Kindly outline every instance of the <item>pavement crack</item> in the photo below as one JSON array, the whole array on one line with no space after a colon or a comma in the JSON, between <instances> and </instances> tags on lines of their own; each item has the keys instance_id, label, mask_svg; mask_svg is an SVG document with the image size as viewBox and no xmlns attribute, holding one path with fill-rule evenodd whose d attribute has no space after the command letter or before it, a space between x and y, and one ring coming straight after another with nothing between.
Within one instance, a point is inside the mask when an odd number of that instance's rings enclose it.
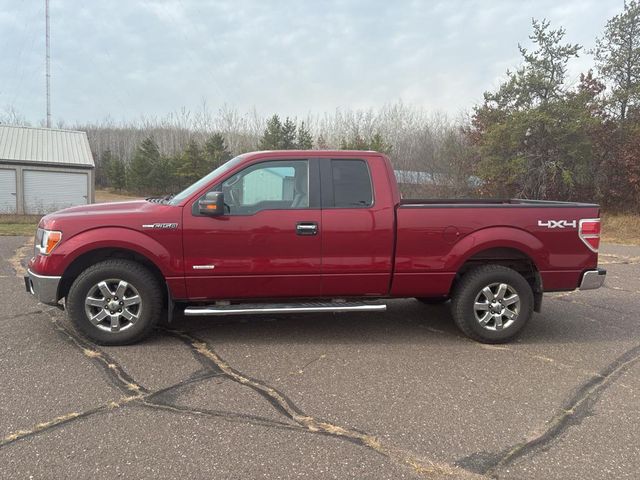
<instances>
[{"instance_id":1,"label":"pavement crack","mask_svg":"<svg viewBox=\"0 0 640 480\"><path fill-rule=\"evenodd\" d=\"M12 320L18 318L27 317L36 314L43 313L43 311L39 309L40 310L34 310L11 315L6 315L0 316L0 320Z\"/></svg>"},{"instance_id":2,"label":"pavement crack","mask_svg":"<svg viewBox=\"0 0 640 480\"><path fill-rule=\"evenodd\" d=\"M325 358L326 358L326 354L325 354L320 355L320 356L309 361L305 364L299 369L295 372L290 372L290 375L296 375L296 374L300 375L304 374L307 368L313 364Z\"/></svg>"},{"instance_id":3,"label":"pavement crack","mask_svg":"<svg viewBox=\"0 0 640 480\"><path fill-rule=\"evenodd\" d=\"M608 365L599 373L595 374L582 384L571 398L561 407L553 418L547 422L545 428L541 431L535 431L526 441L512 446L495 455L482 452L474 454L457 461L456 465L493 478L498 478L498 471L522 457L532 455L549 447L550 444L562 436L570 426L579 424L590 412L602 393L607 388L629 368L640 359L640 345L636 345L621 355Z\"/></svg>"},{"instance_id":4,"label":"pavement crack","mask_svg":"<svg viewBox=\"0 0 640 480\"><path fill-rule=\"evenodd\" d=\"M377 437L368 433L349 427L342 426L310 416L297 407L285 394L263 382L250 377L233 368L224 360L205 342L187 333L175 330L166 330L169 334L180 339L197 354L208 360L213 371L221 373L230 380L252 389L265 398L278 411L300 427L312 433L316 433L335 437L352 442L370 449L379 454L397 463L410 468L416 473L425 478L484 478L479 475L459 467L444 463L438 463L422 458L411 452L387 444Z\"/></svg>"},{"instance_id":5,"label":"pavement crack","mask_svg":"<svg viewBox=\"0 0 640 480\"><path fill-rule=\"evenodd\" d=\"M134 380L113 358L93 344L83 338L77 333L57 320L50 309L47 313L54 327L59 334L69 342L79 349L82 354L89 359L103 371L109 379L113 385L117 388L126 396L134 394L137 395L148 394L149 390Z\"/></svg>"},{"instance_id":6,"label":"pavement crack","mask_svg":"<svg viewBox=\"0 0 640 480\"><path fill-rule=\"evenodd\" d=\"M202 409L160 402L146 399L141 402L145 407L169 411L174 413L187 414L210 417L221 419L227 421L246 424L248 423L273 428L292 430L302 430L299 426L277 421L264 417L240 413L218 410Z\"/></svg>"},{"instance_id":7,"label":"pavement crack","mask_svg":"<svg viewBox=\"0 0 640 480\"><path fill-rule=\"evenodd\" d=\"M70 412L56 417L48 421L38 423L29 429L22 429L14 432L0 439L0 448L4 447L12 443L41 434L53 429L72 422L92 416L99 413L123 407L133 401L139 399L138 395L137 396L124 397L116 401L110 401L97 407L80 412Z\"/></svg>"}]
</instances>

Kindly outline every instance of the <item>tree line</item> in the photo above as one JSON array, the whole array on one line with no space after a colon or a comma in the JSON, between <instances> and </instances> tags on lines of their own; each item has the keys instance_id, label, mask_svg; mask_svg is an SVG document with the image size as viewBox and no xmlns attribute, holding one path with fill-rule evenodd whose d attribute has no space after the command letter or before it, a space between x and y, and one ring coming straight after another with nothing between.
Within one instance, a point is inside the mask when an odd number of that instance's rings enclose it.
<instances>
[{"instance_id":1,"label":"tree line","mask_svg":"<svg viewBox=\"0 0 640 480\"><path fill-rule=\"evenodd\" d=\"M109 187L119 191L125 191L138 194L155 194L179 191L231 159L233 155L221 133L217 132L208 136L201 142L194 137L187 141L183 148L171 153L163 153L153 135L146 136L134 149L129 159L123 158L108 148L99 155L96 170L96 183L101 187ZM295 120L288 117L283 121L275 114L267 120L262 136L257 141L257 149L262 150L308 150L314 148L314 138L303 121L298 125ZM383 140L381 133L377 132L368 138L359 134L341 140L341 149L374 150L388 153L392 147ZM321 135L318 139L319 148L330 148Z\"/></svg>"}]
</instances>

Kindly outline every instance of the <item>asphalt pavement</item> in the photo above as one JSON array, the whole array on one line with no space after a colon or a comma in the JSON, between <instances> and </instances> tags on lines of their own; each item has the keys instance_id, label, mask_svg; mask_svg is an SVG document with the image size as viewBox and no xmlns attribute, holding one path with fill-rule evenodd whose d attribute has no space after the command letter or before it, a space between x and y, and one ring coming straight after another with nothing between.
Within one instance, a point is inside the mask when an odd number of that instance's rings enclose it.
<instances>
[{"instance_id":1,"label":"asphalt pavement","mask_svg":"<svg viewBox=\"0 0 640 480\"><path fill-rule=\"evenodd\" d=\"M414 478L587 479L637 479L640 474L640 247L604 245L599 259L609 272L605 289L545 295L543 307L515 342L505 345L483 345L463 337L453 326L447 305L428 307L412 299L392 301L386 313L281 315L216 318L178 319L143 343L125 347L98 347L75 333L60 309L42 305L24 291L21 266L33 250L25 237L0 237L0 478L161 478L228 479L349 478L386 479Z\"/></svg>"}]
</instances>

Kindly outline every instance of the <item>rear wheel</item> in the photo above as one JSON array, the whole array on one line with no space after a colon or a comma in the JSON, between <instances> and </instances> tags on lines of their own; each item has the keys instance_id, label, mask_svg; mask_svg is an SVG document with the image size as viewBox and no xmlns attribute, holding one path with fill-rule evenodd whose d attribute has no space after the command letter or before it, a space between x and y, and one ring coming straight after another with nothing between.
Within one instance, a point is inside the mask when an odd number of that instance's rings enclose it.
<instances>
[{"instance_id":1,"label":"rear wheel","mask_svg":"<svg viewBox=\"0 0 640 480\"><path fill-rule=\"evenodd\" d=\"M452 315L457 326L469 337L484 343L500 343L507 342L518 334L532 315L534 302L532 288L523 276L514 270L498 265L485 265L470 271L462 277L456 288L452 300Z\"/></svg>"},{"instance_id":2,"label":"rear wheel","mask_svg":"<svg viewBox=\"0 0 640 480\"><path fill-rule=\"evenodd\" d=\"M100 344L109 345L123 345L136 342L147 336L158 322L162 311L162 291L156 278L148 269L133 261L122 259L105 260L90 267L79 275L72 285L67 298L66 305L69 317L76 327L88 337Z\"/></svg>"}]
</instances>

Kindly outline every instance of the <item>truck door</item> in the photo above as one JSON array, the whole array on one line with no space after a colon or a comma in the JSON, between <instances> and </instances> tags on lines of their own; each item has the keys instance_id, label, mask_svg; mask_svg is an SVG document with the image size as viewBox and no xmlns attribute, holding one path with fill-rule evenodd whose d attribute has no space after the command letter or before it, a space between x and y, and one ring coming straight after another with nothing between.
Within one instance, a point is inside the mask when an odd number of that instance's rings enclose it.
<instances>
[{"instance_id":1,"label":"truck door","mask_svg":"<svg viewBox=\"0 0 640 480\"><path fill-rule=\"evenodd\" d=\"M191 208L186 207L183 215L185 272L187 292L191 299L267 298L272 297L312 297L321 295L321 219L318 164L316 160L301 159L265 160L251 165L225 179L209 191L223 191L225 200L225 215L215 217L198 215L196 199Z\"/></svg>"},{"instance_id":2,"label":"truck door","mask_svg":"<svg viewBox=\"0 0 640 480\"><path fill-rule=\"evenodd\" d=\"M391 277L394 236L394 209L390 195L386 169L383 161L356 159L320 159L321 176L322 218L322 291L324 296L340 296L385 295L388 291ZM375 189L373 179L380 181L379 188Z\"/></svg>"}]
</instances>

